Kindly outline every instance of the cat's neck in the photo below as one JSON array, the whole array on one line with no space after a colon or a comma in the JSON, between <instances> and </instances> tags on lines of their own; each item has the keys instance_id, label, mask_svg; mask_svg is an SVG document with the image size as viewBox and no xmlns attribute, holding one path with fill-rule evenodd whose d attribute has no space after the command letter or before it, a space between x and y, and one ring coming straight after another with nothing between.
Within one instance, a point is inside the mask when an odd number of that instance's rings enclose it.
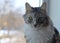
<instances>
[{"instance_id":1,"label":"cat's neck","mask_svg":"<svg viewBox=\"0 0 60 43\"><path fill-rule=\"evenodd\" d=\"M43 43L48 42L48 40L52 39L54 32L55 31L51 28L54 28L49 26L44 28L42 27L38 28L34 28L34 27L28 24L25 25L26 30L25 28L25 35L27 36L26 39L28 36L28 41L29 39L34 41L33 42L36 40L39 41L35 43L39 43L42 42ZM41 42L41 40L42 40L42 41Z\"/></svg>"}]
</instances>

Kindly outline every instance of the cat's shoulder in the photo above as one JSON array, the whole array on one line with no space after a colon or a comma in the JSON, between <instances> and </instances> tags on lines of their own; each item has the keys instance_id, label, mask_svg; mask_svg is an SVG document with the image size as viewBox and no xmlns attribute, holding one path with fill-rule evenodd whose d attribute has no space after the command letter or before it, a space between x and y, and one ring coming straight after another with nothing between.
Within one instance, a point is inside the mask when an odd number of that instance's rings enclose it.
<instances>
[{"instance_id":1,"label":"cat's shoulder","mask_svg":"<svg viewBox=\"0 0 60 43\"><path fill-rule=\"evenodd\" d=\"M56 27L53 27L56 35L59 35L59 32Z\"/></svg>"}]
</instances>

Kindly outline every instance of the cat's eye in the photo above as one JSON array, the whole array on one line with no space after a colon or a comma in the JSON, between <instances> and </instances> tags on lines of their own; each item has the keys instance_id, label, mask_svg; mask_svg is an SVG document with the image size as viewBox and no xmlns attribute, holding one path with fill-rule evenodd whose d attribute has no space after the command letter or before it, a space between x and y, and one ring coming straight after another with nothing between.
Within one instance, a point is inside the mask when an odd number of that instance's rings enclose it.
<instances>
[{"instance_id":1,"label":"cat's eye","mask_svg":"<svg viewBox=\"0 0 60 43\"><path fill-rule=\"evenodd\" d=\"M33 19L30 15L29 20L33 20Z\"/></svg>"}]
</instances>

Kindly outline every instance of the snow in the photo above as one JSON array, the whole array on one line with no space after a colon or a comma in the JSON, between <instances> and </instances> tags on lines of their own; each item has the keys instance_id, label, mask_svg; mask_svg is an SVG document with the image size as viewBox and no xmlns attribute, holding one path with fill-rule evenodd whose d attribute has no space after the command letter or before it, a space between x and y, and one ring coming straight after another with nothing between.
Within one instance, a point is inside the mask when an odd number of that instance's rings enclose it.
<instances>
[{"instance_id":1,"label":"snow","mask_svg":"<svg viewBox=\"0 0 60 43\"><path fill-rule=\"evenodd\" d=\"M11 30L9 31L9 34L8 34L8 31L7 30L0 30L0 37L1 39L0 39L0 43L25 43L24 33L20 31L17 31L17 30ZM8 35L10 35L8 36ZM6 36L7 36L7 37Z\"/></svg>"}]
</instances>

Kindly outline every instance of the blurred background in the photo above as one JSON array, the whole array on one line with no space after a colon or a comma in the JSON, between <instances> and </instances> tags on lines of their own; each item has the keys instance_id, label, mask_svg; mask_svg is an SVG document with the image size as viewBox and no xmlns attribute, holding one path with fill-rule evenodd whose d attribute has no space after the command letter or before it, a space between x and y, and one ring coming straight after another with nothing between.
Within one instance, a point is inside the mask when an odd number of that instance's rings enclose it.
<instances>
[{"instance_id":1,"label":"blurred background","mask_svg":"<svg viewBox=\"0 0 60 43\"><path fill-rule=\"evenodd\" d=\"M0 0L0 43L26 43L24 37L24 33L23 28L24 30L23 26L24 22L22 15L23 16L25 12L25 3L27 2L33 6L34 7L39 7L41 2L42 5L42 1L38 0L21 0L23 1L19 0Z\"/></svg>"},{"instance_id":2,"label":"blurred background","mask_svg":"<svg viewBox=\"0 0 60 43\"><path fill-rule=\"evenodd\" d=\"M23 26L24 22L23 17L22 17L25 13L25 3L28 2L31 6L36 7L40 7L44 1L45 2L47 3L47 10L48 14L52 20L54 25L58 30L60 33L60 25L59 27L60 23L60 11L59 13L60 9L60 5L58 4L60 4L60 0L0 0L0 43L26 43L24 37L24 30L23 32L24 28Z\"/></svg>"}]
</instances>

